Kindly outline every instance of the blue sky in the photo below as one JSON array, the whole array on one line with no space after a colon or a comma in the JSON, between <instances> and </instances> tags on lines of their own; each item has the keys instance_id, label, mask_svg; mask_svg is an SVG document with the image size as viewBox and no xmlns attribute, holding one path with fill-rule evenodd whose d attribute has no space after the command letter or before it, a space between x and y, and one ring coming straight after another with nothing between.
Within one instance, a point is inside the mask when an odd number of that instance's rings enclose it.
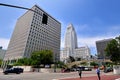
<instances>
[{"instance_id":1,"label":"blue sky","mask_svg":"<svg viewBox=\"0 0 120 80\"><path fill-rule=\"evenodd\" d=\"M4 3L9 4L30 8L34 5L36 4L38 5L44 10L56 19L61 22L62 26L61 31L61 48L65 47L64 46L64 35L67 27L69 23L72 23L76 31L78 39L78 43L79 47L86 45L87 45L90 47L91 51L92 54L96 54L96 48L95 41L105 39L111 38L115 38L116 36L120 35L120 4L119 6L120 0L1 0L0 3ZM0 46L3 46L3 49L7 49L8 44L15 26L17 19L27 11L25 10L19 9L1 6L0 7Z\"/></svg>"}]
</instances>

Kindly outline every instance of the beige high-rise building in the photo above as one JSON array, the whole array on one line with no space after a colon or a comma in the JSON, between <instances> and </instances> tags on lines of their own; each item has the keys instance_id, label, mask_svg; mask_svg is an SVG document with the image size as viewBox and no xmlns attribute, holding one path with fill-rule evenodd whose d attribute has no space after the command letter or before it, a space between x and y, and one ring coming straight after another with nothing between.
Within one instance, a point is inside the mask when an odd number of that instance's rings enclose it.
<instances>
[{"instance_id":1,"label":"beige high-rise building","mask_svg":"<svg viewBox=\"0 0 120 80\"><path fill-rule=\"evenodd\" d=\"M54 54L54 58L58 60L59 60L60 54L60 45L61 29L61 23L55 19L39 7L40 6L34 5L31 9L35 11L36 12L30 11L28 11L18 19L13 33L9 44L6 53L4 60L10 60L22 58L27 57L27 58L30 57L32 52L36 51L48 49L46 50L52 50Z\"/></svg>"}]
</instances>

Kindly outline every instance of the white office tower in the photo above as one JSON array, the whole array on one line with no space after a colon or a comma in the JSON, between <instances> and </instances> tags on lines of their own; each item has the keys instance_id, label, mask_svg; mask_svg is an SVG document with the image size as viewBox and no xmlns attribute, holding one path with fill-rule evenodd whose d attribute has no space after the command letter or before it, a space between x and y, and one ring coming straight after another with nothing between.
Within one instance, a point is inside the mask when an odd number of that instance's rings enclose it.
<instances>
[{"instance_id":1,"label":"white office tower","mask_svg":"<svg viewBox=\"0 0 120 80\"><path fill-rule=\"evenodd\" d=\"M66 31L65 38L65 46L64 44L65 47L64 48L68 50L69 50L69 56L74 56L74 49L78 47L77 42L77 38L75 30L72 24L69 24Z\"/></svg>"},{"instance_id":2,"label":"white office tower","mask_svg":"<svg viewBox=\"0 0 120 80\"><path fill-rule=\"evenodd\" d=\"M65 43L64 48L65 49L61 50L60 54L61 52L60 56L60 60L65 62L65 63L69 60L70 56L74 58L75 60L76 58L87 59L90 55L90 48L89 50L88 46L82 47L78 47L77 40L77 38L75 30L72 24L69 24L66 31L65 36Z\"/></svg>"},{"instance_id":3,"label":"white office tower","mask_svg":"<svg viewBox=\"0 0 120 80\"><path fill-rule=\"evenodd\" d=\"M55 59L59 60L60 54L60 44L61 28L61 23L59 22L43 10L39 7L40 6L35 5L30 9L34 10L34 12L29 10L30 11L28 11L18 19L13 33L7 50L4 60L12 60L26 57L28 58L30 57L32 52L36 51L45 50L52 50L54 54L55 55L53 55Z\"/></svg>"},{"instance_id":4,"label":"white office tower","mask_svg":"<svg viewBox=\"0 0 120 80\"><path fill-rule=\"evenodd\" d=\"M64 48L65 49L61 50L61 54L60 57L61 61L67 62L67 60L70 56L74 57L75 56L74 51L78 46L77 43L77 38L75 30L72 24L69 24L66 31L65 36L65 41Z\"/></svg>"}]
</instances>

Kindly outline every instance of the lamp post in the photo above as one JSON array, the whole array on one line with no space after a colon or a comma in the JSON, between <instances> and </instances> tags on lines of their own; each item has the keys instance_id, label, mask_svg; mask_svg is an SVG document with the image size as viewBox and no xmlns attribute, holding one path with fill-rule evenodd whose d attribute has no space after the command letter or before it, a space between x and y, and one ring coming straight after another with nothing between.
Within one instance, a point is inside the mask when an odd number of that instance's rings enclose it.
<instances>
[{"instance_id":1,"label":"lamp post","mask_svg":"<svg viewBox=\"0 0 120 80\"><path fill-rule=\"evenodd\" d=\"M1 3L0 2L0 6L4 6L16 8L27 10L31 11L40 15L43 16L42 21L43 24L47 24L48 16L47 17L46 13L40 14L42 13L40 13L35 10L24 7L12 5Z\"/></svg>"},{"instance_id":2,"label":"lamp post","mask_svg":"<svg viewBox=\"0 0 120 80\"><path fill-rule=\"evenodd\" d=\"M54 56L54 72L56 72L56 53Z\"/></svg>"}]
</instances>

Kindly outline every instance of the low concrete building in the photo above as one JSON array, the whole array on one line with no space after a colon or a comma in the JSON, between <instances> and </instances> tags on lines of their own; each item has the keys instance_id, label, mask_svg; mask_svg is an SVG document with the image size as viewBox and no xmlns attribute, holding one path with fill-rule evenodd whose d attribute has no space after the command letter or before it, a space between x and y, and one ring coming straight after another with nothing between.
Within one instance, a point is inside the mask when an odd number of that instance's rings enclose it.
<instances>
[{"instance_id":1,"label":"low concrete building","mask_svg":"<svg viewBox=\"0 0 120 80\"><path fill-rule=\"evenodd\" d=\"M76 49L75 50L75 56L73 57L78 58L79 58L88 60L90 57L90 50L88 46L82 46L84 47L80 47Z\"/></svg>"}]
</instances>

